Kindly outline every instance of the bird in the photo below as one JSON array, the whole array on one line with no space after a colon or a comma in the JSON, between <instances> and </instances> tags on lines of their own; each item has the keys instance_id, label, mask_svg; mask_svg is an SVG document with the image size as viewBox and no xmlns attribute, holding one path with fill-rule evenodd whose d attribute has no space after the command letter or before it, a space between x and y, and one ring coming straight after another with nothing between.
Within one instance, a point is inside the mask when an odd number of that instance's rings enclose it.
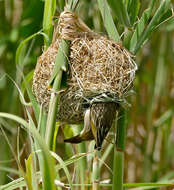
<instances>
[{"instance_id":1,"label":"bird","mask_svg":"<svg viewBox=\"0 0 174 190\"><path fill-rule=\"evenodd\" d=\"M84 117L84 127L80 134L77 135L73 137L66 139L64 139L64 142L73 143L77 144L83 141L95 140L95 145L94 149L99 150L101 150L102 146L102 144L109 131L116 116L116 112L119 106L117 103L113 102L99 102L95 103L92 103L89 107L85 112Z\"/></svg>"}]
</instances>

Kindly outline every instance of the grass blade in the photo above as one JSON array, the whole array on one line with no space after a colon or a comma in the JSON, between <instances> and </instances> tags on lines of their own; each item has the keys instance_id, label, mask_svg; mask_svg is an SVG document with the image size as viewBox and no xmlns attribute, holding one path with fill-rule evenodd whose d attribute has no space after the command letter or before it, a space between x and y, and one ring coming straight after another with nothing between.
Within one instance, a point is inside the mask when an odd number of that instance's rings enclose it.
<instances>
[{"instance_id":1,"label":"grass blade","mask_svg":"<svg viewBox=\"0 0 174 190\"><path fill-rule=\"evenodd\" d=\"M44 33L48 36L49 41L44 40L44 44L48 47L49 43L50 44L52 37L53 28L52 21L53 16L54 16L56 4L56 0L45 0L44 14L43 23L43 29Z\"/></svg>"},{"instance_id":2,"label":"grass blade","mask_svg":"<svg viewBox=\"0 0 174 190\"><path fill-rule=\"evenodd\" d=\"M130 0L128 4L128 11L130 19L131 26L132 25L135 23L135 22L137 18L139 12L140 6L140 0Z\"/></svg>"},{"instance_id":3,"label":"grass blade","mask_svg":"<svg viewBox=\"0 0 174 190\"><path fill-rule=\"evenodd\" d=\"M56 57L55 65L53 69L51 77L48 84L52 86L54 81L56 77L60 71L67 71L68 63L69 47L69 43L67 41L63 40L62 40L60 44L58 53Z\"/></svg>"},{"instance_id":4,"label":"grass blade","mask_svg":"<svg viewBox=\"0 0 174 190\"><path fill-rule=\"evenodd\" d=\"M73 188L73 184L71 179L71 176L64 162L61 158L61 157L56 154L57 153L51 152L52 156L59 162L65 173L67 177L71 190L75 189Z\"/></svg>"},{"instance_id":5,"label":"grass blade","mask_svg":"<svg viewBox=\"0 0 174 190\"><path fill-rule=\"evenodd\" d=\"M40 110L39 106L35 98L29 85L25 79L24 77L23 81L24 80L25 87L27 91L27 93L31 102L32 103L35 115L37 122L39 120Z\"/></svg>"},{"instance_id":6,"label":"grass blade","mask_svg":"<svg viewBox=\"0 0 174 190\"><path fill-rule=\"evenodd\" d=\"M152 19L147 27L137 42L136 46L133 50L133 53L136 54L137 52L142 46L149 37L153 30L159 23L160 19L161 19L163 14L165 13L168 6L170 2L170 0L163 0L160 5L156 12L155 13Z\"/></svg>"},{"instance_id":7,"label":"grass blade","mask_svg":"<svg viewBox=\"0 0 174 190\"><path fill-rule=\"evenodd\" d=\"M28 158L25 162L26 168L26 174L27 182L27 186L29 190L33 190L32 183L32 170L31 172L32 168L31 170L32 164L32 154L30 154Z\"/></svg>"},{"instance_id":8,"label":"grass blade","mask_svg":"<svg viewBox=\"0 0 174 190\"><path fill-rule=\"evenodd\" d=\"M129 49L132 52L134 52L134 50L139 39L141 37L144 30L150 18L151 13L155 2L155 0L152 0L151 4L150 4L149 8L144 11L142 16L141 17L136 27L131 39Z\"/></svg>"},{"instance_id":9,"label":"grass blade","mask_svg":"<svg viewBox=\"0 0 174 190\"><path fill-rule=\"evenodd\" d=\"M27 129L31 132L32 135L35 139L40 147L43 151L44 165L44 180L43 178L44 185L44 189L50 189L55 190L54 179L55 174L54 173L54 168L53 161L47 146L44 141L39 134L35 127L36 126L32 126L32 127L23 119L15 115L14 115L7 113L0 112L0 117L2 117L13 120L21 124Z\"/></svg>"},{"instance_id":10,"label":"grass blade","mask_svg":"<svg viewBox=\"0 0 174 190\"><path fill-rule=\"evenodd\" d=\"M111 1L113 0L108 0L108 1L110 5L114 11L116 15L119 22L128 27L131 27L130 20L126 7L125 2L124 4L123 0Z\"/></svg>"},{"instance_id":11,"label":"grass blade","mask_svg":"<svg viewBox=\"0 0 174 190\"><path fill-rule=\"evenodd\" d=\"M38 35L43 35L45 40L47 41L48 40L48 36L44 33L40 31L36 33L31 35L32 36L27 37L26 39L21 42L16 51L16 65L20 65L21 64L20 59L20 55L22 52L23 47L31 40Z\"/></svg>"},{"instance_id":12,"label":"grass blade","mask_svg":"<svg viewBox=\"0 0 174 190\"><path fill-rule=\"evenodd\" d=\"M111 14L110 9L108 5L106 0L98 0L98 5L103 19L104 25L110 38L117 42L120 42L120 37L115 25Z\"/></svg>"}]
</instances>

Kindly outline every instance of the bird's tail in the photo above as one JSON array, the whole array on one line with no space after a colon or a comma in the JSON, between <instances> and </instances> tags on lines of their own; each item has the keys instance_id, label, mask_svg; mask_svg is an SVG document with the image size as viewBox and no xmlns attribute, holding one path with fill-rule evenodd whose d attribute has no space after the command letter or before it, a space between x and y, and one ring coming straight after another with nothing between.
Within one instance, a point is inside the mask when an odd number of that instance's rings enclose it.
<instances>
[{"instance_id":1,"label":"bird's tail","mask_svg":"<svg viewBox=\"0 0 174 190\"><path fill-rule=\"evenodd\" d=\"M82 137L79 135L81 134L77 135L73 137L66 139L64 139L64 142L69 143L75 143L75 144L79 143L83 141Z\"/></svg>"},{"instance_id":2,"label":"bird's tail","mask_svg":"<svg viewBox=\"0 0 174 190\"><path fill-rule=\"evenodd\" d=\"M83 141L92 140L94 139L93 135L91 130L89 131L85 132L87 133L82 133L81 135L81 133L73 137L66 139L64 139L64 142L68 143L72 143L77 144Z\"/></svg>"},{"instance_id":3,"label":"bird's tail","mask_svg":"<svg viewBox=\"0 0 174 190\"><path fill-rule=\"evenodd\" d=\"M92 105L91 106L90 124L92 129L93 135L95 138L96 143L94 148L98 150L101 150L102 144L109 131L111 127L116 114L117 106L118 105L112 102L107 102L109 103L96 103Z\"/></svg>"}]
</instances>

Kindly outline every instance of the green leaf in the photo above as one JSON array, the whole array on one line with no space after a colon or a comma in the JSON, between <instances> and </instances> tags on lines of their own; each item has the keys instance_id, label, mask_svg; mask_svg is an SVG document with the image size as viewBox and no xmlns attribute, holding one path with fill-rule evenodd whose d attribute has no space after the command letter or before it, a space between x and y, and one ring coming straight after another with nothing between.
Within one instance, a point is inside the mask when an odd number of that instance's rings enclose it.
<instances>
[{"instance_id":1,"label":"green leaf","mask_svg":"<svg viewBox=\"0 0 174 190\"><path fill-rule=\"evenodd\" d=\"M58 103L59 95L61 94L52 93L51 96L49 104L48 117L47 116L46 131L45 138L48 146L51 151L53 147L53 139L56 122L56 119L58 107ZM62 75L62 71L60 71L57 75L54 81L53 86L53 91L57 92L58 91L60 90Z\"/></svg>"},{"instance_id":2,"label":"green leaf","mask_svg":"<svg viewBox=\"0 0 174 190\"><path fill-rule=\"evenodd\" d=\"M107 148L103 154L100 160L101 160L99 164L99 166L100 170L103 165L104 162L105 164L105 160L108 158L109 158L110 155L112 150L113 150L114 146L113 144L109 144Z\"/></svg>"},{"instance_id":3,"label":"green leaf","mask_svg":"<svg viewBox=\"0 0 174 190\"><path fill-rule=\"evenodd\" d=\"M26 82L28 85L29 83L33 78L34 70L33 70L30 72L25 76L25 82L24 81L22 83L21 87L21 91L23 96L19 96L21 103L25 106L30 106L33 104L30 102L26 102L24 98L25 92L26 91L26 87L25 83Z\"/></svg>"},{"instance_id":4,"label":"green leaf","mask_svg":"<svg viewBox=\"0 0 174 190\"><path fill-rule=\"evenodd\" d=\"M48 47L49 43L50 44L52 37L53 28L52 21L53 16L54 16L56 4L56 0L45 0L44 14L43 21L43 30L46 35L48 35L49 41L47 41L45 40L44 42L47 47Z\"/></svg>"},{"instance_id":5,"label":"green leaf","mask_svg":"<svg viewBox=\"0 0 174 190\"><path fill-rule=\"evenodd\" d=\"M58 6L59 8L61 13L64 9L65 4L65 0L58 0L57 4L58 2Z\"/></svg>"},{"instance_id":6,"label":"green leaf","mask_svg":"<svg viewBox=\"0 0 174 190\"><path fill-rule=\"evenodd\" d=\"M140 0L130 0L128 6L128 11L130 19L131 26L132 25L135 23L135 22L137 18L139 12L140 6Z\"/></svg>"},{"instance_id":7,"label":"green leaf","mask_svg":"<svg viewBox=\"0 0 174 190\"><path fill-rule=\"evenodd\" d=\"M38 190L39 186L38 187L39 181L39 180L37 176L36 167L36 155L32 153L31 152L26 162L26 173L27 181L27 185L30 184L32 188L32 189L37 190Z\"/></svg>"},{"instance_id":8,"label":"green leaf","mask_svg":"<svg viewBox=\"0 0 174 190\"><path fill-rule=\"evenodd\" d=\"M132 52L134 52L134 50L139 39L142 35L143 31L144 31L147 24L150 18L151 13L154 5L155 0L153 0L151 3L151 4L148 9L145 10L142 15L141 18L136 26L135 30L130 41L129 50Z\"/></svg>"},{"instance_id":9,"label":"green leaf","mask_svg":"<svg viewBox=\"0 0 174 190\"><path fill-rule=\"evenodd\" d=\"M154 126L155 127L160 127L161 126L166 122L173 117L174 113L174 109L170 109L165 112L155 121Z\"/></svg>"},{"instance_id":10,"label":"green leaf","mask_svg":"<svg viewBox=\"0 0 174 190\"><path fill-rule=\"evenodd\" d=\"M30 154L28 158L25 162L26 168L26 174L27 182L27 186L29 190L33 190L32 185L32 170L31 172L32 168L31 170L32 164L32 154Z\"/></svg>"},{"instance_id":11,"label":"green leaf","mask_svg":"<svg viewBox=\"0 0 174 190\"><path fill-rule=\"evenodd\" d=\"M159 24L162 23L169 18L172 17L173 13L173 11L174 10L170 9L164 13L161 17L159 21Z\"/></svg>"},{"instance_id":12,"label":"green leaf","mask_svg":"<svg viewBox=\"0 0 174 190\"><path fill-rule=\"evenodd\" d=\"M16 179L11 182L4 185L0 186L0 190L12 190L17 188L26 186L26 184L23 177L19 177L21 178ZM66 167L71 164L73 164L83 158L87 156L87 153L80 153L82 154L77 154L69 159L63 162L64 164L62 165L60 161L59 165L58 163L55 168L56 170L57 171L63 168L63 166ZM36 178L39 179L41 178L41 172L37 172ZM41 153L41 151L39 150L37 151L33 152L35 153ZM92 154L91 152L90 154ZM74 187L74 184L73 185Z\"/></svg>"},{"instance_id":13,"label":"green leaf","mask_svg":"<svg viewBox=\"0 0 174 190\"><path fill-rule=\"evenodd\" d=\"M57 135L60 127L60 123L58 122L56 122L56 125L53 137L53 146L52 149L54 153L56 150L56 149Z\"/></svg>"},{"instance_id":14,"label":"green leaf","mask_svg":"<svg viewBox=\"0 0 174 190\"><path fill-rule=\"evenodd\" d=\"M147 27L141 36L137 41L136 47L133 49L133 53L136 54L137 52L142 46L149 37L152 32L154 29L159 23L160 19L161 19L163 14L167 11L168 6L170 2L170 0L163 0L160 5L156 12L155 13L152 19Z\"/></svg>"},{"instance_id":15,"label":"green leaf","mask_svg":"<svg viewBox=\"0 0 174 190\"><path fill-rule=\"evenodd\" d=\"M38 104L32 92L32 89L31 88L24 77L23 78L25 86L26 89L30 100L33 106L34 111L37 122L38 121L40 113L40 109Z\"/></svg>"},{"instance_id":16,"label":"green leaf","mask_svg":"<svg viewBox=\"0 0 174 190\"><path fill-rule=\"evenodd\" d=\"M31 118L29 118L31 125L28 123L23 119L15 115L7 113L0 112L0 117L2 117L13 120L21 124L25 127L25 129L29 130L34 138L37 142L43 153L44 171L44 176L43 180L44 184L44 189L50 189L55 190L54 180L55 178L54 169L53 160L50 154L48 147L45 142L41 137L34 125Z\"/></svg>"},{"instance_id":17,"label":"green leaf","mask_svg":"<svg viewBox=\"0 0 174 190\"><path fill-rule=\"evenodd\" d=\"M33 71L31 71L25 78L23 75L23 81L22 85L21 90L22 95L20 95L20 98L22 102L25 106L31 106L32 104L36 120L38 123L38 129L40 130L40 134L43 136L44 136L43 133L45 134L44 131L45 133L46 119L46 114L42 108L37 102L35 97L32 92L32 90L29 84L29 83L32 79L33 75ZM29 103L25 102L24 97L25 89L27 92L28 96L30 100L30 102Z\"/></svg>"},{"instance_id":18,"label":"green leaf","mask_svg":"<svg viewBox=\"0 0 174 190\"><path fill-rule=\"evenodd\" d=\"M159 23L155 28L154 30L156 30L160 27L162 27L163 30L168 31L172 31L170 30L171 29L172 29L173 31L174 27L172 27L171 26L172 24L174 26L173 23L174 25L173 21L174 23L174 16L172 12L172 10L168 10L170 11L167 11L167 13L165 13ZM171 28L169 29L169 28L170 25L170 27Z\"/></svg>"},{"instance_id":19,"label":"green leaf","mask_svg":"<svg viewBox=\"0 0 174 190\"><path fill-rule=\"evenodd\" d=\"M98 3L99 7L102 17L104 24L105 27L110 38L117 42L120 42L120 37L117 30L115 25L110 11L110 7L108 5L106 0L98 0Z\"/></svg>"},{"instance_id":20,"label":"green leaf","mask_svg":"<svg viewBox=\"0 0 174 190\"><path fill-rule=\"evenodd\" d=\"M0 166L0 171L5 171L12 174L19 175L20 175L20 172L17 170L10 167L11 168L7 167Z\"/></svg>"},{"instance_id":21,"label":"green leaf","mask_svg":"<svg viewBox=\"0 0 174 190\"><path fill-rule=\"evenodd\" d=\"M0 186L0 190L13 190L21 188L25 186L26 186L26 184L23 178L19 178L19 179L14 180L11 182L7 184Z\"/></svg>"},{"instance_id":22,"label":"green leaf","mask_svg":"<svg viewBox=\"0 0 174 190\"><path fill-rule=\"evenodd\" d=\"M68 169L65 164L61 157L56 154L57 153L51 152L52 156L59 162L65 173L67 177L71 190L75 189L73 188L73 184L71 178L71 176L68 170Z\"/></svg>"},{"instance_id":23,"label":"green leaf","mask_svg":"<svg viewBox=\"0 0 174 190\"><path fill-rule=\"evenodd\" d=\"M68 66L68 62L69 48L69 42L65 40L61 40L60 45L59 43L59 48L58 53L56 57L55 63L52 73L51 77L48 84L52 86L56 77L60 71L67 71Z\"/></svg>"},{"instance_id":24,"label":"green leaf","mask_svg":"<svg viewBox=\"0 0 174 190\"><path fill-rule=\"evenodd\" d=\"M16 54L16 64L21 64L20 60L20 56L22 52L22 50L27 43L32 39L38 35L43 35L45 40L47 41L48 40L48 36L44 33L40 31L28 37L20 43L20 44L17 49Z\"/></svg>"},{"instance_id":25,"label":"green leaf","mask_svg":"<svg viewBox=\"0 0 174 190\"><path fill-rule=\"evenodd\" d=\"M174 17L172 16L165 24L164 29L165 27L165 30L169 31L169 32L174 30Z\"/></svg>"},{"instance_id":26,"label":"green leaf","mask_svg":"<svg viewBox=\"0 0 174 190\"><path fill-rule=\"evenodd\" d=\"M91 152L89 153L83 153L77 154L69 159L65 161L64 160L64 165L66 166L70 166L68 165L73 164L83 158L87 156L87 154L92 154L93 156L93 153ZM61 168L62 170L62 166L63 165L60 164L56 165L56 171L60 170Z\"/></svg>"},{"instance_id":27,"label":"green leaf","mask_svg":"<svg viewBox=\"0 0 174 190\"><path fill-rule=\"evenodd\" d=\"M124 0L108 0L108 2L116 15L119 22L128 27L131 27L130 19L128 13L124 2L122 1Z\"/></svg>"}]
</instances>

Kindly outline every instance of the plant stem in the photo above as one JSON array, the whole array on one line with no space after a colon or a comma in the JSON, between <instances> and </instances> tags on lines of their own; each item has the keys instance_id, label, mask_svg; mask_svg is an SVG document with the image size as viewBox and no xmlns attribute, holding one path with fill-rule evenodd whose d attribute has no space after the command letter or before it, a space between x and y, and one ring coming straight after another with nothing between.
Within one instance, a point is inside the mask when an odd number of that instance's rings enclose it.
<instances>
[{"instance_id":1,"label":"plant stem","mask_svg":"<svg viewBox=\"0 0 174 190\"><path fill-rule=\"evenodd\" d=\"M123 108L119 113L119 117L117 129L116 142L114 152L114 161L113 166L114 164L113 180L113 184L112 189L115 190L123 190L123 185L124 167L124 151L125 147L126 133L127 124L126 123L126 112ZM117 126L117 123L116 124Z\"/></svg>"},{"instance_id":2,"label":"plant stem","mask_svg":"<svg viewBox=\"0 0 174 190\"><path fill-rule=\"evenodd\" d=\"M62 71L59 71L59 73L56 77L54 81L53 88L53 93L52 91L49 107L49 109L47 121L46 133L45 135L47 144L50 149L52 149L52 141L55 127L56 119L56 114L58 106L58 94L56 93L60 88L62 75Z\"/></svg>"},{"instance_id":3,"label":"plant stem","mask_svg":"<svg viewBox=\"0 0 174 190\"><path fill-rule=\"evenodd\" d=\"M59 47L58 53L56 57L55 64L55 66L54 66L51 78L53 86L50 101L48 114L46 128L46 132L45 137L46 135L46 141L50 149L52 149L52 141L56 123L56 118L58 106L58 99L59 97L57 93L59 92L61 85L62 76L63 72L63 67L66 67L67 63L68 65L68 61L67 57L69 56L69 43L65 40L61 40Z\"/></svg>"},{"instance_id":4,"label":"plant stem","mask_svg":"<svg viewBox=\"0 0 174 190\"><path fill-rule=\"evenodd\" d=\"M45 0L44 13L43 23L43 27L44 33L48 35L49 41L46 41L44 37L44 43L46 47L48 47L51 41L52 37L53 28L52 21L53 16L54 16L56 4L56 0Z\"/></svg>"},{"instance_id":5,"label":"plant stem","mask_svg":"<svg viewBox=\"0 0 174 190\"><path fill-rule=\"evenodd\" d=\"M113 188L111 189L116 190L122 190L123 188L123 180L124 164L124 152L116 150L115 149L114 156L114 166L113 181Z\"/></svg>"},{"instance_id":6,"label":"plant stem","mask_svg":"<svg viewBox=\"0 0 174 190\"><path fill-rule=\"evenodd\" d=\"M98 157L100 157L100 151L95 150L94 152L93 167L92 179L93 185L92 186L93 188L91 189L95 190L99 190L100 189L99 182L99 176L100 172L99 167L99 162Z\"/></svg>"},{"instance_id":7,"label":"plant stem","mask_svg":"<svg viewBox=\"0 0 174 190\"><path fill-rule=\"evenodd\" d=\"M82 183L81 190L85 190L85 184L84 186L85 182L86 172L87 164L86 157L85 157L81 159L80 159L77 164L78 164L78 168L80 180L81 185ZM86 147L84 142L81 143L77 145L78 153L85 153L86 151ZM79 128L78 132L79 134L82 128L81 126L77 126L78 130Z\"/></svg>"}]
</instances>

